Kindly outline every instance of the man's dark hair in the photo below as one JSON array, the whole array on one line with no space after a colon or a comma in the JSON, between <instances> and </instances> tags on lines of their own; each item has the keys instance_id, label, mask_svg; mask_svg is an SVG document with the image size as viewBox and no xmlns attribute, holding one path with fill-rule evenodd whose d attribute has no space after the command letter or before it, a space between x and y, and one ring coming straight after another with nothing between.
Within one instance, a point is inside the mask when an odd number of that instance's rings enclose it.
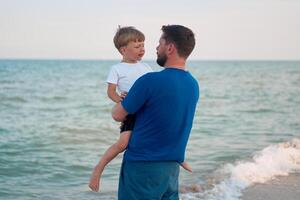
<instances>
[{"instance_id":1,"label":"man's dark hair","mask_svg":"<svg viewBox=\"0 0 300 200\"><path fill-rule=\"evenodd\" d=\"M178 53L179 56L185 58L185 59L190 55L193 50L195 46L195 40L194 33L188 28L181 25L163 25L161 29L163 32L163 36L162 36L166 41L166 43L172 43L176 46Z\"/></svg>"}]
</instances>

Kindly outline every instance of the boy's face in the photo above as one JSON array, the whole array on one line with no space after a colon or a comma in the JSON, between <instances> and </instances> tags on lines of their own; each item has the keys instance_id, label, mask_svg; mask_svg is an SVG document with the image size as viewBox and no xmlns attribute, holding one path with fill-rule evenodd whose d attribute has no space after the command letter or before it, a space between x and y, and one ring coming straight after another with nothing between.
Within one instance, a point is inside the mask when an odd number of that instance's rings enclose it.
<instances>
[{"instance_id":1,"label":"boy's face","mask_svg":"<svg viewBox=\"0 0 300 200\"><path fill-rule=\"evenodd\" d=\"M123 60L128 61L126 62L131 62L136 63L134 62L140 61L145 53L144 45L144 41L140 42L138 41L134 41L136 42L130 42L126 45L127 46L121 47L121 52L123 56Z\"/></svg>"}]
</instances>

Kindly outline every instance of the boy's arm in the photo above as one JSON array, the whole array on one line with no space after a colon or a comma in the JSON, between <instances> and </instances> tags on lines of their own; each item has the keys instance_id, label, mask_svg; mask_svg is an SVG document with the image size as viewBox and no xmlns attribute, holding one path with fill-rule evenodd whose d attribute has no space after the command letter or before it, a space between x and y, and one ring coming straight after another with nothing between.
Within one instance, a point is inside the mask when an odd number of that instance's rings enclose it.
<instances>
[{"instance_id":1,"label":"boy's arm","mask_svg":"<svg viewBox=\"0 0 300 200\"><path fill-rule=\"evenodd\" d=\"M110 99L116 103L119 103L122 99L118 94L116 91L117 84L116 86L116 84L108 83L107 94Z\"/></svg>"}]
</instances>

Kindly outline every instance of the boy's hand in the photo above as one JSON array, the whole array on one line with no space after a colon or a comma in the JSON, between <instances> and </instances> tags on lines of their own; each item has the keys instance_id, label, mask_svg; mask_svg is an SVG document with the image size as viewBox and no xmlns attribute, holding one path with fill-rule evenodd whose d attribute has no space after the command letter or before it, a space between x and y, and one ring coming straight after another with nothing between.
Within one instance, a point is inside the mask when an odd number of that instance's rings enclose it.
<instances>
[{"instance_id":1,"label":"boy's hand","mask_svg":"<svg viewBox=\"0 0 300 200\"><path fill-rule=\"evenodd\" d=\"M120 97L121 97L121 101L124 100L125 96L126 98L127 92L121 92Z\"/></svg>"}]
</instances>

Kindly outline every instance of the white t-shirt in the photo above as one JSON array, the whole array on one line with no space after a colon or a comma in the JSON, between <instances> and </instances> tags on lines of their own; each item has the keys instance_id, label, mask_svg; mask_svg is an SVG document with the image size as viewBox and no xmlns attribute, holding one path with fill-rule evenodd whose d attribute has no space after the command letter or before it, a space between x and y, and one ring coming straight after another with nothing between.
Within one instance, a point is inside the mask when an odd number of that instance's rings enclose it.
<instances>
[{"instance_id":1,"label":"white t-shirt","mask_svg":"<svg viewBox=\"0 0 300 200\"><path fill-rule=\"evenodd\" d=\"M117 86L117 90L120 92L128 92L136 80L145 74L153 71L149 65L145 63L139 63L141 62L135 63L126 63L122 62L112 66L108 75L107 80L108 83L116 84Z\"/></svg>"}]
</instances>

